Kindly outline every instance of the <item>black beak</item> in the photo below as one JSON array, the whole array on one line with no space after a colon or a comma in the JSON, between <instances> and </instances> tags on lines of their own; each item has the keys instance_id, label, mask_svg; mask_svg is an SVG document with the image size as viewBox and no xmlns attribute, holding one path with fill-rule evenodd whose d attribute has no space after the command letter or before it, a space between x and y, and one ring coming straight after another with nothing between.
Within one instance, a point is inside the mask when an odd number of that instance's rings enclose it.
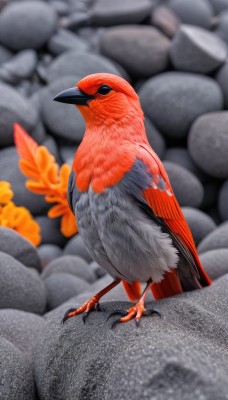
<instances>
[{"instance_id":1,"label":"black beak","mask_svg":"<svg viewBox=\"0 0 228 400\"><path fill-rule=\"evenodd\" d=\"M53 100L59 102L71 104L80 105L87 105L88 101L94 99L94 96L89 95L87 94L77 87L72 87L74 88L67 89L58 94Z\"/></svg>"}]
</instances>

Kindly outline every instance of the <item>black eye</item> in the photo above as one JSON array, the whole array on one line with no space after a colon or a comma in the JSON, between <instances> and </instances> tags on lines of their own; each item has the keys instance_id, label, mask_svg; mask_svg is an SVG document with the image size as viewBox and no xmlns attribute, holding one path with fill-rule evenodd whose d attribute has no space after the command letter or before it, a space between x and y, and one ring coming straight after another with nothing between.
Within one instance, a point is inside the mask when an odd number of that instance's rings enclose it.
<instances>
[{"instance_id":1,"label":"black eye","mask_svg":"<svg viewBox=\"0 0 228 400\"><path fill-rule=\"evenodd\" d=\"M113 88L111 88L107 85L103 85L100 87L99 88L97 92L100 94L105 95L109 93L112 89Z\"/></svg>"}]
</instances>

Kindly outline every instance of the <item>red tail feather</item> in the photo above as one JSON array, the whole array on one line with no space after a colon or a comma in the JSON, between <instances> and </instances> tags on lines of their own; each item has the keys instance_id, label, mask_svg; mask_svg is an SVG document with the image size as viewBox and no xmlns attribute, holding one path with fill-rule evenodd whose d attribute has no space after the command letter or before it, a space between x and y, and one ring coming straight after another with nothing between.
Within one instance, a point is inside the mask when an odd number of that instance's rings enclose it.
<instances>
[{"instance_id":1,"label":"red tail feather","mask_svg":"<svg viewBox=\"0 0 228 400\"><path fill-rule=\"evenodd\" d=\"M173 296L179 294L183 292L180 282L179 278L175 270L170 271L172 272L166 272L162 281L158 283L154 283L151 288L151 290L155 299L157 300Z\"/></svg>"},{"instance_id":2,"label":"red tail feather","mask_svg":"<svg viewBox=\"0 0 228 400\"><path fill-rule=\"evenodd\" d=\"M141 286L140 282L135 282L129 283L125 281L122 281L123 285L128 296L131 301L136 301L140 298L141 294Z\"/></svg>"}]
</instances>

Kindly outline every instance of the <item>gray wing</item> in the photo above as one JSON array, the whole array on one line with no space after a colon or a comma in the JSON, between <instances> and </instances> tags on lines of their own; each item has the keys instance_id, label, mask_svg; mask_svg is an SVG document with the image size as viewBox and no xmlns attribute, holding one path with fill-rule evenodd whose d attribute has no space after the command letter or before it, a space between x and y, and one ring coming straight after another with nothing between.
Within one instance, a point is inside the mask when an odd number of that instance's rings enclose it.
<instances>
[{"instance_id":1,"label":"gray wing","mask_svg":"<svg viewBox=\"0 0 228 400\"><path fill-rule=\"evenodd\" d=\"M75 208L76 204L79 199L80 195L78 189L77 191L76 182L76 174L72 169L71 171L68 182L68 186L67 197L69 206L74 214L75 214Z\"/></svg>"}]
</instances>

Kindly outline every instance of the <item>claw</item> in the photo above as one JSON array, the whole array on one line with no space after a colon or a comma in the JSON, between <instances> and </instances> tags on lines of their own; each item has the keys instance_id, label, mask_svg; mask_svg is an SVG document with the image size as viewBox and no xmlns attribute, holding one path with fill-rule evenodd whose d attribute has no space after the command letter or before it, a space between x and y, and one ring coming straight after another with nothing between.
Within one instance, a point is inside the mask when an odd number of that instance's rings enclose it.
<instances>
[{"instance_id":1,"label":"claw","mask_svg":"<svg viewBox=\"0 0 228 400\"><path fill-rule=\"evenodd\" d=\"M111 326L111 330L112 329L120 322L121 318L121 317L117 318L116 318L113 322Z\"/></svg>"},{"instance_id":2,"label":"claw","mask_svg":"<svg viewBox=\"0 0 228 400\"><path fill-rule=\"evenodd\" d=\"M104 307L101 307L99 303L97 303L94 308L96 311L100 312L100 311L104 312L105 311Z\"/></svg>"},{"instance_id":3,"label":"claw","mask_svg":"<svg viewBox=\"0 0 228 400\"><path fill-rule=\"evenodd\" d=\"M76 311L78 309L73 308L69 308L71 309L68 309L64 315L64 316L63 318L61 322L63 325L68 318L69 313Z\"/></svg>"},{"instance_id":4,"label":"claw","mask_svg":"<svg viewBox=\"0 0 228 400\"><path fill-rule=\"evenodd\" d=\"M135 322L137 327L141 326L140 325L140 319L142 318L135 318Z\"/></svg>"},{"instance_id":5,"label":"claw","mask_svg":"<svg viewBox=\"0 0 228 400\"><path fill-rule=\"evenodd\" d=\"M126 316L128 313L126 311L120 310L116 310L111 313L110 314L107 319L106 322L113 316L116 315Z\"/></svg>"},{"instance_id":6,"label":"claw","mask_svg":"<svg viewBox=\"0 0 228 400\"><path fill-rule=\"evenodd\" d=\"M84 325L89 314L89 312L85 312L87 311L83 312L82 317L82 319L84 323Z\"/></svg>"},{"instance_id":7,"label":"claw","mask_svg":"<svg viewBox=\"0 0 228 400\"><path fill-rule=\"evenodd\" d=\"M143 315L147 316L155 314L161 318L161 314L159 312L152 308L148 309L146 309L143 313Z\"/></svg>"}]
</instances>

